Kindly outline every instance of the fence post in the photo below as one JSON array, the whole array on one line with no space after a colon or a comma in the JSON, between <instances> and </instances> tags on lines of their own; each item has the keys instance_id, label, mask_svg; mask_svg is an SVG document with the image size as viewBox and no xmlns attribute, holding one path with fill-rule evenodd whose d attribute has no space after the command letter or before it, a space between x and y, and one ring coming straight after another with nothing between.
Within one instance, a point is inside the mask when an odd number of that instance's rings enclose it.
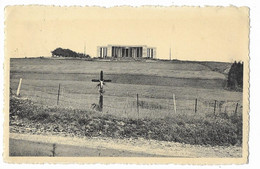
<instances>
[{"instance_id":1,"label":"fence post","mask_svg":"<svg viewBox=\"0 0 260 169\"><path fill-rule=\"evenodd\" d=\"M20 78L19 84L17 89L17 93L16 93L18 97L20 95L20 91L22 80L22 78Z\"/></svg>"},{"instance_id":2,"label":"fence post","mask_svg":"<svg viewBox=\"0 0 260 169\"><path fill-rule=\"evenodd\" d=\"M59 100L60 90L60 83L59 85L58 91L57 102L57 106L59 104Z\"/></svg>"},{"instance_id":3,"label":"fence post","mask_svg":"<svg viewBox=\"0 0 260 169\"><path fill-rule=\"evenodd\" d=\"M173 92L173 100L174 110L175 115L176 113L176 105L175 94Z\"/></svg>"},{"instance_id":4,"label":"fence post","mask_svg":"<svg viewBox=\"0 0 260 169\"><path fill-rule=\"evenodd\" d=\"M235 112L235 116L237 116L237 114L238 102L236 105Z\"/></svg>"},{"instance_id":5,"label":"fence post","mask_svg":"<svg viewBox=\"0 0 260 169\"><path fill-rule=\"evenodd\" d=\"M99 103L99 107L101 112L103 113L103 94L100 94Z\"/></svg>"},{"instance_id":6,"label":"fence post","mask_svg":"<svg viewBox=\"0 0 260 169\"><path fill-rule=\"evenodd\" d=\"M197 97L195 100L195 114L197 111Z\"/></svg>"},{"instance_id":7,"label":"fence post","mask_svg":"<svg viewBox=\"0 0 260 169\"><path fill-rule=\"evenodd\" d=\"M53 158L54 157L56 156L56 148L57 148L56 144L53 144L53 149L51 150Z\"/></svg>"},{"instance_id":8,"label":"fence post","mask_svg":"<svg viewBox=\"0 0 260 169\"><path fill-rule=\"evenodd\" d=\"M139 98L137 93L137 108L138 118L139 120Z\"/></svg>"},{"instance_id":9,"label":"fence post","mask_svg":"<svg viewBox=\"0 0 260 169\"><path fill-rule=\"evenodd\" d=\"M128 119L128 117L127 112L129 107L128 102L128 93L127 91L126 99L126 103L124 107L125 111L126 118Z\"/></svg>"},{"instance_id":10,"label":"fence post","mask_svg":"<svg viewBox=\"0 0 260 169\"><path fill-rule=\"evenodd\" d=\"M214 107L214 116L215 114L216 108L216 104L217 100L215 100Z\"/></svg>"}]
</instances>

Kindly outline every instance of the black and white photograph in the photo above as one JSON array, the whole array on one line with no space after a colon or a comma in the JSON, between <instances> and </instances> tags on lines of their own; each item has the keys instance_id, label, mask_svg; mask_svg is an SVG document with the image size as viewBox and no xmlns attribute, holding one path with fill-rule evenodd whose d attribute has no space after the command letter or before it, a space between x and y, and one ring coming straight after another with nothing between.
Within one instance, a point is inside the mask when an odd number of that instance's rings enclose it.
<instances>
[{"instance_id":1,"label":"black and white photograph","mask_svg":"<svg viewBox=\"0 0 260 169\"><path fill-rule=\"evenodd\" d=\"M55 162L55 158L62 162L81 162L134 163L135 158L144 163L175 163L186 164L187 159L191 164L246 164L248 153L248 115L249 105L248 101L249 75L249 9L245 7L159 7L154 6L134 7L114 7L110 8L94 7L81 7L41 6L34 5L30 6L8 6L5 10L5 62L6 70L5 82L6 97L5 108L7 115L5 120L7 148L5 154L9 162Z\"/></svg>"}]
</instances>

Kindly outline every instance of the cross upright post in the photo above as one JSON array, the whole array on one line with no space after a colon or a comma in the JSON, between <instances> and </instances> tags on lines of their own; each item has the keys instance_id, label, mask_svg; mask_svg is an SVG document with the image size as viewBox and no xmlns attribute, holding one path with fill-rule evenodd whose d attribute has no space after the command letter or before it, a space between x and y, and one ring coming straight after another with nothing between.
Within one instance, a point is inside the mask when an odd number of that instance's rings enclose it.
<instances>
[{"instance_id":1,"label":"cross upright post","mask_svg":"<svg viewBox=\"0 0 260 169\"><path fill-rule=\"evenodd\" d=\"M105 80L103 77L103 72L101 69L100 75L100 79L92 79L92 82L99 82L97 86L99 87L99 95L100 93L99 102L99 108L101 109L99 109L102 113L103 109L103 94L104 92L103 87L105 84L105 82L111 82L111 80L107 79L109 80Z\"/></svg>"}]
</instances>

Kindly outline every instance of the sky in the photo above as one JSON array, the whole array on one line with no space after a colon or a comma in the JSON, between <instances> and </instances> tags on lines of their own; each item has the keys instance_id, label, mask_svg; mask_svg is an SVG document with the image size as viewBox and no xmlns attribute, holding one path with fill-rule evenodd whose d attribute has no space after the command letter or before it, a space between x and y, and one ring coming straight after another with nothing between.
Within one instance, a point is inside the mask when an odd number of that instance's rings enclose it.
<instances>
[{"instance_id":1,"label":"sky","mask_svg":"<svg viewBox=\"0 0 260 169\"><path fill-rule=\"evenodd\" d=\"M138 7L140 8L126 7L103 8L97 7L62 7L40 6L10 6L5 9L5 55L8 57L28 57L51 56L51 51L58 47L71 49L77 52L84 53L84 45L86 49L86 53L93 57L97 57L97 46L105 46L109 44L122 45L144 45L156 47L157 58L164 59L169 59L169 54L171 49L171 58L181 60L220 61L231 62L248 60L249 13L248 8L244 7L237 8L235 7L205 7L201 8L197 7Z\"/></svg>"}]
</instances>

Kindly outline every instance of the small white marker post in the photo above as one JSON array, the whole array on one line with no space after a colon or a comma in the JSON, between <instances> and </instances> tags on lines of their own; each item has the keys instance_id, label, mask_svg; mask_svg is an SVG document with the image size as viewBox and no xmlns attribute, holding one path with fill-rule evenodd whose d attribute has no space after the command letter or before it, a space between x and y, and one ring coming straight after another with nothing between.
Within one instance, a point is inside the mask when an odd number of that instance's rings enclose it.
<instances>
[{"instance_id":1,"label":"small white marker post","mask_svg":"<svg viewBox=\"0 0 260 169\"><path fill-rule=\"evenodd\" d=\"M18 97L20 95L20 91L22 80L22 78L20 78L19 84L17 89L17 93L16 93Z\"/></svg>"},{"instance_id":2,"label":"small white marker post","mask_svg":"<svg viewBox=\"0 0 260 169\"><path fill-rule=\"evenodd\" d=\"M173 94L173 100L174 112L176 115L176 105L175 94Z\"/></svg>"}]
</instances>

